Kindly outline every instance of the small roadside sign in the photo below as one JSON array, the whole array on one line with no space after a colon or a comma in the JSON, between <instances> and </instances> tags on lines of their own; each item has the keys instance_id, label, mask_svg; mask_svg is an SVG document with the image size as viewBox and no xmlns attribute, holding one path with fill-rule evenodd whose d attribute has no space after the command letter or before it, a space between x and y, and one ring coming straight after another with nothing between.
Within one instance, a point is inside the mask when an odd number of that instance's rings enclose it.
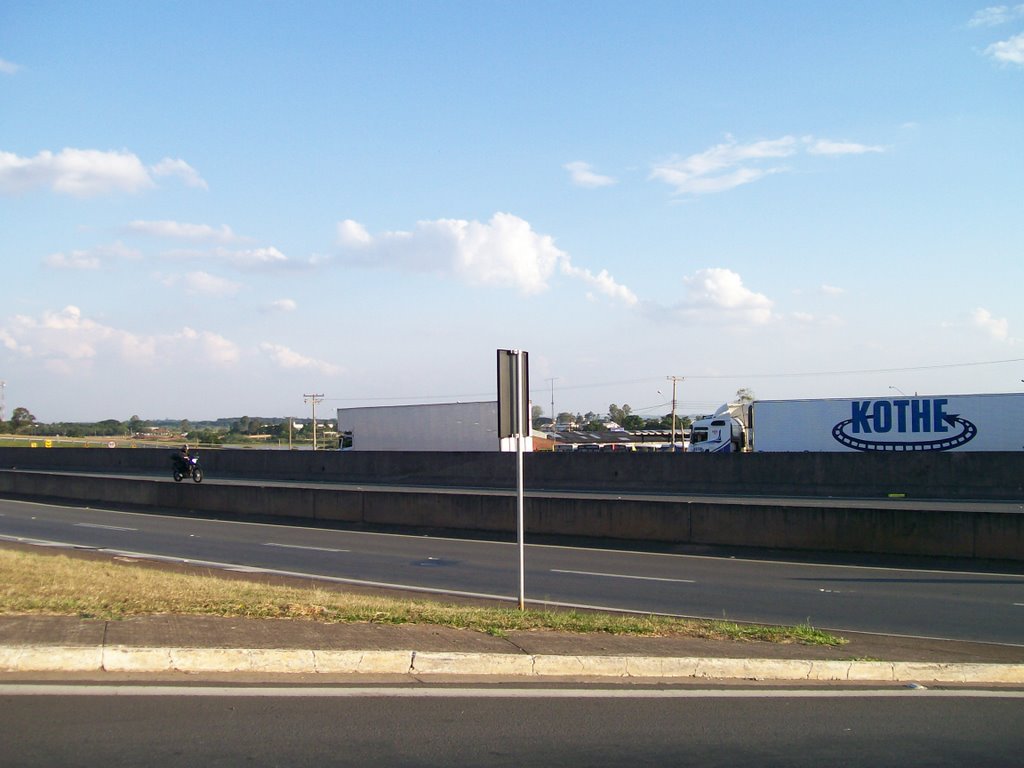
<instances>
[{"instance_id":1,"label":"small roadside sign","mask_svg":"<svg viewBox=\"0 0 1024 768\"><path fill-rule=\"evenodd\" d=\"M497 354L498 438L507 438L517 436L528 437L531 433L529 413L529 393L528 352L520 350L498 349ZM521 369L519 364L521 357Z\"/></svg>"}]
</instances>

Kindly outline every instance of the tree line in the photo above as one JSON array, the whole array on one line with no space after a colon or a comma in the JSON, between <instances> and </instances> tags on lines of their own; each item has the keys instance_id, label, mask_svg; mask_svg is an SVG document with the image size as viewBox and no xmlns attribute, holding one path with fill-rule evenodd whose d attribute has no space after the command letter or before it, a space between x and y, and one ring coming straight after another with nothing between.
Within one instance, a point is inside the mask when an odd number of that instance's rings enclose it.
<instances>
[{"instance_id":1,"label":"tree line","mask_svg":"<svg viewBox=\"0 0 1024 768\"><path fill-rule=\"evenodd\" d=\"M575 431L598 432L607 431L606 423L611 422L628 431L653 430L673 430L673 416L671 412L659 417L645 417L633 412L628 403L621 406L611 403L606 416L589 412L585 414L566 412L560 412L554 420L553 425L550 418L543 417L543 407L534 404L532 411L534 429L565 427ZM737 390L732 402L746 404L752 403L756 398L752 389L745 387ZM689 428L693 422L691 416L682 416L677 413L675 417L675 429Z\"/></svg>"},{"instance_id":2,"label":"tree line","mask_svg":"<svg viewBox=\"0 0 1024 768\"><path fill-rule=\"evenodd\" d=\"M533 424L535 429L556 428L572 431L599 432L608 431L608 424L612 423L628 431L655 430L671 430L673 418L671 413L655 417L645 417L633 412L627 403L621 407L614 403L609 405L608 415L597 414L593 412L582 413L560 412L552 425L551 419L542 416L541 406L533 406ZM692 418L676 414L674 426L678 429L690 426Z\"/></svg>"},{"instance_id":3,"label":"tree line","mask_svg":"<svg viewBox=\"0 0 1024 768\"><path fill-rule=\"evenodd\" d=\"M94 422L66 422L42 423L25 407L16 407L8 421L0 421L0 432L8 434L83 437L101 436L138 438L153 434L156 429L163 435L171 434L185 438L194 443L217 444L262 440L298 442L311 442L313 438L310 420L275 417L264 418L244 416L237 419L219 419L213 422L201 422L194 425L187 420L175 421L146 421L134 415L125 421L110 419ZM673 429L673 413L655 417L647 417L634 413L628 403L621 406L611 403L606 414L560 412L554 421L544 416L542 407L534 404L531 415L534 428L538 430L564 428L574 431L607 432L609 421L628 431ZM756 398L750 388L741 388L736 393L736 402L750 403ZM692 422L690 416L675 415L675 429L688 428ZM316 429L321 430L331 422L318 420Z\"/></svg>"},{"instance_id":4,"label":"tree line","mask_svg":"<svg viewBox=\"0 0 1024 768\"><path fill-rule=\"evenodd\" d=\"M106 437L135 439L152 438L180 438L192 443L212 445L243 442L259 439L276 441L291 440L299 443L313 441L309 420L275 418L265 419L246 416L236 419L220 419L214 422L201 422L194 424L188 420L167 420L147 421L134 414L127 420L108 419L94 422L40 422L27 408L17 407L12 411L10 420L0 421L0 433L18 435L48 436L77 438ZM318 432L324 428L324 422L318 419Z\"/></svg>"}]
</instances>

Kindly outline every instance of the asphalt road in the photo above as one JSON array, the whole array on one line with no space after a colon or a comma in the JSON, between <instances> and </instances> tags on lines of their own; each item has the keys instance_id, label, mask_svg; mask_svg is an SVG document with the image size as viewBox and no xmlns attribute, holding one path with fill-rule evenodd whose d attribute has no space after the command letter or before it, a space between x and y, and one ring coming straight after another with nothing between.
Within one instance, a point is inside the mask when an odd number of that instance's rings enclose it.
<instances>
[{"instance_id":1,"label":"asphalt road","mask_svg":"<svg viewBox=\"0 0 1024 768\"><path fill-rule=\"evenodd\" d=\"M806 622L827 629L1024 645L1024 574L798 562L537 545L526 546L526 593L528 601L788 625ZM52 542L236 568L265 570L369 585L511 600L518 595L518 559L514 543L361 532L129 512L0 499L0 539Z\"/></svg>"},{"instance_id":2,"label":"asphalt road","mask_svg":"<svg viewBox=\"0 0 1024 768\"><path fill-rule=\"evenodd\" d=\"M0 738L3 766L128 766L236 765L545 766L696 765L708 768L719 766L1019 766L1024 749L1021 692L967 692L831 690L794 691L735 689L557 689L308 687L299 689L124 686L44 685L0 685Z\"/></svg>"}]
</instances>

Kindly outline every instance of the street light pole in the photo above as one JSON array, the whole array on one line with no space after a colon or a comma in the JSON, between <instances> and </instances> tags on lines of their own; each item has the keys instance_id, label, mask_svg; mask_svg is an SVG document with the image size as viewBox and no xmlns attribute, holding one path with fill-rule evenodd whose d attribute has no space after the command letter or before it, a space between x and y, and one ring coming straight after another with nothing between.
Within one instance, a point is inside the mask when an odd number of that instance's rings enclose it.
<instances>
[{"instance_id":1,"label":"street light pole","mask_svg":"<svg viewBox=\"0 0 1024 768\"><path fill-rule=\"evenodd\" d=\"M678 376L667 376L666 378L672 381L672 412L671 416L672 420L671 431L671 438L672 452L676 452L676 400L677 382L684 380L684 377Z\"/></svg>"}]
</instances>

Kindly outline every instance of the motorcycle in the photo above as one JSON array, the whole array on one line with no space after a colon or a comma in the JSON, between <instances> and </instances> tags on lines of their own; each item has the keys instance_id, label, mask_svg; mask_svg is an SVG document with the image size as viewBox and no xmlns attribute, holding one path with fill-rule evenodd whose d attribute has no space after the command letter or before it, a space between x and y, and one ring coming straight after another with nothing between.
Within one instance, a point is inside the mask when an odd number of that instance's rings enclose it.
<instances>
[{"instance_id":1,"label":"motorcycle","mask_svg":"<svg viewBox=\"0 0 1024 768\"><path fill-rule=\"evenodd\" d=\"M203 470L199 465L197 456L183 456L175 453L172 457L173 466L172 475L175 482L179 482L184 478L190 476L195 483L202 483L203 475Z\"/></svg>"}]
</instances>

